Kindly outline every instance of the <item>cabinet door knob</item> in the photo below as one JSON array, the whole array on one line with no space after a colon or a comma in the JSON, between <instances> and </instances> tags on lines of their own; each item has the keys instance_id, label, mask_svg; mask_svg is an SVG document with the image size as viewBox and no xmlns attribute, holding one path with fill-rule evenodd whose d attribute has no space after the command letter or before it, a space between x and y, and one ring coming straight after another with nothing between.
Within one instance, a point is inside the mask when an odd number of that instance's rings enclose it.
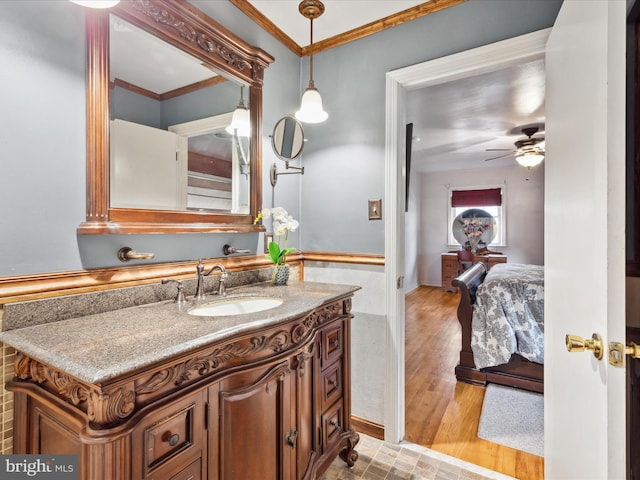
<instances>
[{"instance_id":1,"label":"cabinet door knob","mask_svg":"<svg viewBox=\"0 0 640 480\"><path fill-rule=\"evenodd\" d=\"M169 432L167 432L164 437L164 440L168 442L170 446L174 446L178 444L180 440L180 438L179 434L172 434Z\"/></svg>"}]
</instances>

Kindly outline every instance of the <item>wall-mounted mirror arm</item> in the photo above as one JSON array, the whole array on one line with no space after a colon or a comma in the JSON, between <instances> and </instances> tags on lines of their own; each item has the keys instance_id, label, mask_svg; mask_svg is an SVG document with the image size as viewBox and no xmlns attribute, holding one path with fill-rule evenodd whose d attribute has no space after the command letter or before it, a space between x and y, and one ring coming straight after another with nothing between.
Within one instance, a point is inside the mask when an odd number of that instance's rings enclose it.
<instances>
[{"instance_id":1,"label":"wall-mounted mirror arm","mask_svg":"<svg viewBox=\"0 0 640 480\"><path fill-rule=\"evenodd\" d=\"M277 180L278 176L283 175L304 174L304 167L298 167L289 165L289 161L285 161L285 169L292 169L296 171L290 172L278 172L276 163L273 163L270 170L270 180L273 187L277 184Z\"/></svg>"}]
</instances>

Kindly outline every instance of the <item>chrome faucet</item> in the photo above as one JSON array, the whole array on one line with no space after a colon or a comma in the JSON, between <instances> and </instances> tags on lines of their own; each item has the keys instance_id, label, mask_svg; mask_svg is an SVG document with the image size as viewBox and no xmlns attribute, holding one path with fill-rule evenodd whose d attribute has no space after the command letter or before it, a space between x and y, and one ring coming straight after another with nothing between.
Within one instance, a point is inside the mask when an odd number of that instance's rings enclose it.
<instances>
[{"instance_id":1,"label":"chrome faucet","mask_svg":"<svg viewBox=\"0 0 640 480\"><path fill-rule=\"evenodd\" d=\"M177 295L174 302L180 305L187 303L184 293L183 288L183 283L181 280L169 279L162 279L161 284L165 285L169 283L177 283Z\"/></svg>"},{"instance_id":2,"label":"chrome faucet","mask_svg":"<svg viewBox=\"0 0 640 480\"><path fill-rule=\"evenodd\" d=\"M220 275L217 295L226 296L225 282L228 277L228 273L223 265L219 264L214 265L209 271L205 272L205 268L200 259L196 267L197 273L197 280L196 293L194 298L199 299L205 298L204 277L208 276L216 270L220 270Z\"/></svg>"}]
</instances>

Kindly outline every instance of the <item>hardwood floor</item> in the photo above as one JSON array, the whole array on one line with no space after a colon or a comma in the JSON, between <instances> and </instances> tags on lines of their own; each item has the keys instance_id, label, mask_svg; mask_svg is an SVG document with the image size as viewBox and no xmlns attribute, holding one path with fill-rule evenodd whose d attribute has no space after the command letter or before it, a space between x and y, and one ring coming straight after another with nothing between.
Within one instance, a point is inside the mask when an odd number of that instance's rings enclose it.
<instances>
[{"instance_id":1,"label":"hardwood floor","mask_svg":"<svg viewBox=\"0 0 640 480\"><path fill-rule=\"evenodd\" d=\"M544 462L543 458L486 441L477 437L477 432L485 388L455 381L454 369L457 364L461 341L459 324L456 316L459 294L446 292L440 288L421 286L406 296L405 335L405 391L406 411L405 440L412 442L492 470L524 480L540 480L544 478Z\"/></svg>"}]
</instances>

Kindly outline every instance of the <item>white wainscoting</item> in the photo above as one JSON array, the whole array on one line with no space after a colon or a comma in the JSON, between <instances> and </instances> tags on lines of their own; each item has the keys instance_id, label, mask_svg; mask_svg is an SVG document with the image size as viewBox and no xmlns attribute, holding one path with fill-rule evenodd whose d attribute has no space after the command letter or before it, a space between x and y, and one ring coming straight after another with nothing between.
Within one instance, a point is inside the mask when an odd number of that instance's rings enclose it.
<instances>
[{"instance_id":1,"label":"white wainscoting","mask_svg":"<svg viewBox=\"0 0 640 480\"><path fill-rule=\"evenodd\" d=\"M351 380L352 388L352 415L382 425L384 424L384 354L387 323L384 311L384 266L343 264L305 260L304 273L304 281L311 281L357 285L363 288L354 294L352 309L353 314L351 354L352 370Z\"/></svg>"}]
</instances>

